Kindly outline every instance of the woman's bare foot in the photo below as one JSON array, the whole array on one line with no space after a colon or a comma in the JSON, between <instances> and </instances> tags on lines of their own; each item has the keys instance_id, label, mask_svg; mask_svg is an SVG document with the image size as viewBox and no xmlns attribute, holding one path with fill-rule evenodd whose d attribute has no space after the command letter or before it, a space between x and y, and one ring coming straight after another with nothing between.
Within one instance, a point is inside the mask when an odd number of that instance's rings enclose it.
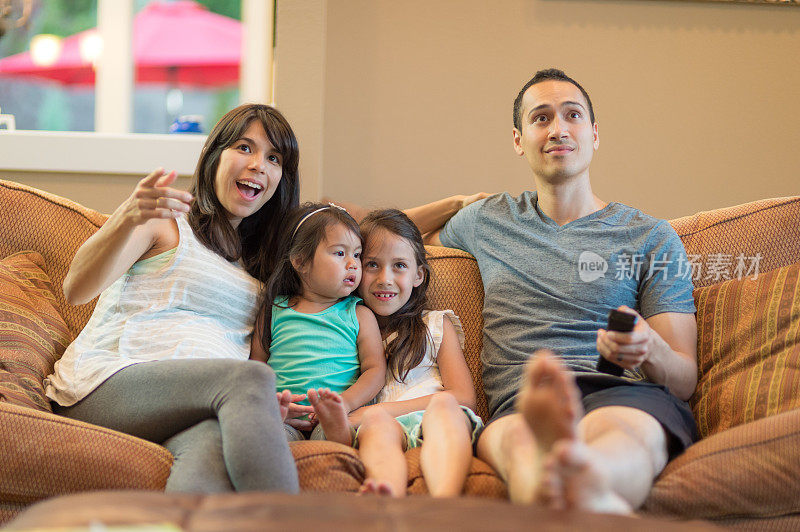
<instances>
[{"instance_id":1,"label":"woman's bare foot","mask_svg":"<svg viewBox=\"0 0 800 532\"><path fill-rule=\"evenodd\" d=\"M314 408L316 415L328 441L338 442L348 446L352 445L352 434L345 407L341 395L326 388L320 390L308 389L308 397L309 401Z\"/></svg>"},{"instance_id":2,"label":"woman's bare foot","mask_svg":"<svg viewBox=\"0 0 800 532\"><path fill-rule=\"evenodd\" d=\"M292 396L291 392L289 390L285 390L282 392L277 392L276 396L278 401L281 418L282 421L285 421L287 417Z\"/></svg>"},{"instance_id":3,"label":"woman's bare foot","mask_svg":"<svg viewBox=\"0 0 800 532\"><path fill-rule=\"evenodd\" d=\"M394 497L396 496L393 491L391 486L386 482L377 481L376 479L367 478L361 486L358 493L360 495L374 495Z\"/></svg>"}]
</instances>

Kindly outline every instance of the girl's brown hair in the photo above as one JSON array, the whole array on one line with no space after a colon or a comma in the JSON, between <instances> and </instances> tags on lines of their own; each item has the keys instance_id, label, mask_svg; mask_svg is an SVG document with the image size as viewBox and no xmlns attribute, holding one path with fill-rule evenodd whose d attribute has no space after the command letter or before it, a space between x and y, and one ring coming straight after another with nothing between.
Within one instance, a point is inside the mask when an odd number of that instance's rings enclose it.
<instances>
[{"instance_id":1,"label":"girl's brown hair","mask_svg":"<svg viewBox=\"0 0 800 532\"><path fill-rule=\"evenodd\" d=\"M195 235L204 245L229 261L236 261L241 259L247 271L262 282L266 280L275 267L280 230L289 212L299 204L299 177L298 172L299 152L296 138L290 126L281 113L274 108L263 104L245 104L231 110L220 119L209 134L204 145L194 174L190 192L196 198L192 205L188 219ZM243 219L236 230L230 223L227 212L215 194L215 180L222 151L238 141L254 120L260 121L269 140L281 156L282 175L277 188L270 199L255 213Z\"/></svg>"},{"instance_id":2,"label":"girl's brown hair","mask_svg":"<svg viewBox=\"0 0 800 532\"><path fill-rule=\"evenodd\" d=\"M293 266L293 261L301 265L307 264L313 260L317 248L324 238L328 227L342 224L360 239L361 235L358 224L344 209L330 204L307 202L292 211L283 226L274 270L267 280L263 293L257 320L261 325L261 340L264 350L268 353L271 340L271 326L272 308L278 298L287 297L285 305L289 306L292 298L301 294L302 288L301 278Z\"/></svg>"},{"instance_id":3,"label":"girl's brown hair","mask_svg":"<svg viewBox=\"0 0 800 532\"><path fill-rule=\"evenodd\" d=\"M410 370L419 365L423 360L428 344L432 341L429 331L422 318L422 313L427 307L427 291L430 281L430 270L421 234L416 225L401 211L393 209L371 211L360 223L361 232L366 251L370 238L379 238L379 231L386 231L405 240L413 248L416 267L421 267L423 272L423 282L418 286L413 288L409 299L399 310L387 317L382 332L385 337L394 332L398 334L386 347L387 365L397 382L404 382Z\"/></svg>"}]
</instances>

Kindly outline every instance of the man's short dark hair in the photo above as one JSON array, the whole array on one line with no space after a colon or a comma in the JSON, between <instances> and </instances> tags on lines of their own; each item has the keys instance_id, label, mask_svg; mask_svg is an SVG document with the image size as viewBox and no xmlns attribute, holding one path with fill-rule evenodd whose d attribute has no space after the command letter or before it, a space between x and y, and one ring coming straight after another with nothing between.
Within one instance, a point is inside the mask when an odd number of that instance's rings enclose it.
<instances>
[{"instance_id":1,"label":"man's short dark hair","mask_svg":"<svg viewBox=\"0 0 800 532\"><path fill-rule=\"evenodd\" d=\"M571 83L579 89L587 102L591 123L595 124L595 117L590 97L584 88L576 81L565 74L562 70L551 68L538 71L522 88L515 99L513 111L513 120L514 126L517 130L521 130L522 99L524 94L530 86L541 82L553 80Z\"/></svg>"}]
</instances>

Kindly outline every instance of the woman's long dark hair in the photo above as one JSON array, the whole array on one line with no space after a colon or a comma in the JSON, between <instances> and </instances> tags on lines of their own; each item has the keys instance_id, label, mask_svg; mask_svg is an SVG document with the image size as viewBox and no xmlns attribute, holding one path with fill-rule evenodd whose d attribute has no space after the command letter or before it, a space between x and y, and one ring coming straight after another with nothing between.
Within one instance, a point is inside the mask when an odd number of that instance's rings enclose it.
<instances>
[{"instance_id":1,"label":"woman's long dark hair","mask_svg":"<svg viewBox=\"0 0 800 532\"><path fill-rule=\"evenodd\" d=\"M416 225L401 211L393 209L371 211L360 223L361 231L366 253L371 238L381 238L379 232L385 231L404 239L413 249L416 268L421 267L423 272L423 282L418 286L413 288L409 300L395 313L385 317L386 323L382 328L384 338L395 331L398 335L386 347L387 365L397 382L404 382L410 370L419 365L423 360L428 344L431 340L428 328L422 318L422 313L427 307L427 291L430 281L430 270L421 234Z\"/></svg>"},{"instance_id":2,"label":"woman's long dark hair","mask_svg":"<svg viewBox=\"0 0 800 532\"><path fill-rule=\"evenodd\" d=\"M286 304L289 307L291 299L301 294L302 290L301 279L293 264L305 265L311 262L319 245L325 237L327 228L340 223L361 239L358 223L344 209L324 203L312 203L308 202L293 210L282 226L275 267L268 279L263 291L257 321L261 326L261 340L264 350L268 353L271 340L271 329L272 307L277 297L288 297Z\"/></svg>"},{"instance_id":3,"label":"woman's long dark hair","mask_svg":"<svg viewBox=\"0 0 800 532\"><path fill-rule=\"evenodd\" d=\"M230 261L242 260L245 270L264 283L275 267L280 230L289 212L299 204L299 176L298 171L299 153L297 140L290 126L281 113L274 108L263 104L245 104L231 110L218 121L208 136L198 161L190 191L195 198L188 216L189 223L196 237L207 247ZM215 194L215 179L222 151L238 141L254 120L260 121L269 140L281 156L282 176L273 196L255 213L243 219L235 230L229 221L227 212Z\"/></svg>"}]
</instances>

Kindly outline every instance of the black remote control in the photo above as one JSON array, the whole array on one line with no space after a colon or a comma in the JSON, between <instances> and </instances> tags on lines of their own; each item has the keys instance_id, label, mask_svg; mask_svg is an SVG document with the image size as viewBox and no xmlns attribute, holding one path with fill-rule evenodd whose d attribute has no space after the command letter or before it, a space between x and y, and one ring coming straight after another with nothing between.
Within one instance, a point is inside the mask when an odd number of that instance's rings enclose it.
<instances>
[{"instance_id":1,"label":"black remote control","mask_svg":"<svg viewBox=\"0 0 800 532\"><path fill-rule=\"evenodd\" d=\"M612 309L609 313L607 330L621 332L629 332L633 330L637 317L633 314ZM604 373L615 376L622 376L624 371L622 367L609 361L600 355L597 366L597 370Z\"/></svg>"}]
</instances>

